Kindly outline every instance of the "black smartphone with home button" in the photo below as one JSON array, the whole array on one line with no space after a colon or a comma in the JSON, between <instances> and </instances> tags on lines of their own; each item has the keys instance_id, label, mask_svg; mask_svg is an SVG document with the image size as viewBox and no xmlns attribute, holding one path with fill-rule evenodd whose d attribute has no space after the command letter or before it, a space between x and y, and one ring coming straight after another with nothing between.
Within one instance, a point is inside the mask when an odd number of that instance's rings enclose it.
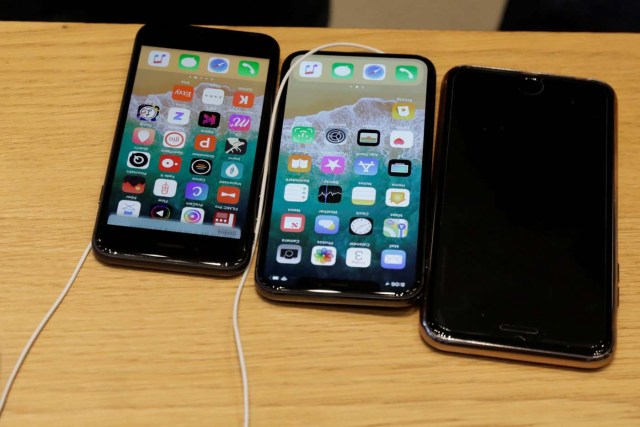
<instances>
[{"instance_id":1,"label":"black smartphone with home button","mask_svg":"<svg viewBox=\"0 0 640 427\"><path fill-rule=\"evenodd\" d=\"M93 237L93 247L99 259L107 263L224 276L241 273L249 263L253 239L258 193L275 88L279 57L279 46L273 38L265 34L194 26L165 26L145 25L137 33L106 175Z\"/></svg>"}]
</instances>

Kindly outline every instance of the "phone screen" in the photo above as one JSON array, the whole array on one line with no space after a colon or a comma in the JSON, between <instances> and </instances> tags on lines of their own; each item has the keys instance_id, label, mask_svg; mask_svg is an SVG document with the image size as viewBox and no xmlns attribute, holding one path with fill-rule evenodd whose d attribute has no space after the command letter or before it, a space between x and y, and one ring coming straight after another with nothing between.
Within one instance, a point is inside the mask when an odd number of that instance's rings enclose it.
<instances>
[{"instance_id":1,"label":"phone screen","mask_svg":"<svg viewBox=\"0 0 640 427\"><path fill-rule=\"evenodd\" d=\"M153 262L165 260L198 265L203 268L236 270L247 263L256 210L257 185L261 174L267 129L277 68L278 48L274 40L265 35L199 27L176 28L171 31L145 26L137 37L117 128L94 240L102 254L125 254ZM206 41L213 38L220 42L217 48Z\"/></svg>"},{"instance_id":2,"label":"phone screen","mask_svg":"<svg viewBox=\"0 0 640 427\"><path fill-rule=\"evenodd\" d=\"M308 57L291 73L287 86L284 110L279 123L280 135L268 198L271 202L266 215L260 256L259 279L268 288L280 291L377 295L395 297L414 294L421 283L425 197L426 180L430 170L433 107L430 83L435 77L429 63L422 58L410 56L357 56L324 54Z\"/></svg>"},{"instance_id":3,"label":"phone screen","mask_svg":"<svg viewBox=\"0 0 640 427\"><path fill-rule=\"evenodd\" d=\"M143 46L141 52L109 201L108 224L113 225L240 239L245 225L249 190L252 178L266 82L266 59L227 55L218 57L208 53Z\"/></svg>"},{"instance_id":4,"label":"phone screen","mask_svg":"<svg viewBox=\"0 0 640 427\"><path fill-rule=\"evenodd\" d=\"M436 215L426 303L426 324L434 336L558 354L594 357L606 355L613 346L613 322L616 268L615 183L615 97L610 87L599 82L571 78L462 67L448 76L442 134L436 149L437 189Z\"/></svg>"}]
</instances>

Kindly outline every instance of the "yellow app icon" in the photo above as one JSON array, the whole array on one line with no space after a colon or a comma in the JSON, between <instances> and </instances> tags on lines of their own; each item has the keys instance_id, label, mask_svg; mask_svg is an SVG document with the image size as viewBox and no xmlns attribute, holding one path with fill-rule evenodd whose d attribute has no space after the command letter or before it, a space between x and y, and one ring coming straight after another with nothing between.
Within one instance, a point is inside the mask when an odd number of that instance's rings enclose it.
<instances>
[{"instance_id":1,"label":"yellow app icon","mask_svg":"<svg viewBox=\"0 0 640 427\"><path fill-rule=\"evenodd\" d=\"M393 104L392 110L392 114L394 119L403 120L410 120L414 118L415 114L415 105L410 102L397 102Z\"/></svg>"},{"instance_id":2,"label":"yellow app icon","mask_svg":"<svg viewBox=\"0 0 640 427\"><path fill-rule=\"evenodd\" d=\"M310 171L312 163L312 159L310 155L294 154L288 157L288 170L292 172L297 172L301 173Z\"/></svg>"}]
</instances>

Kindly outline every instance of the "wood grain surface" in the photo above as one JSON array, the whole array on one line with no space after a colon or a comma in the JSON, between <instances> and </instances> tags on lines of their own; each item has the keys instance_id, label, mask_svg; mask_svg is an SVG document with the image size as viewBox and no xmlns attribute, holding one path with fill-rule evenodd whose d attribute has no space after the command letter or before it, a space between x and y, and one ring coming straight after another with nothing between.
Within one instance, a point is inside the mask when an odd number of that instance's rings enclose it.
<instances>
[{"instance_id":1,"label":"wood grain surface","mask_svg":"<svg viewBox=\"0 0 640 427\"><path fill-rule=\"evenodd\" d=\"M250 279L241 299L240 322L249 376L252 426L604 426L640 425L640 178L640 34L525 33L273 28L248 28L275 36L282 48L282 59L291 52L337 41L364 43L390 52L422 54L434 62L439 78L454 65L471 64L594 78L610 83L618 94L619 138L618 152L620 297L617 355L610 366L593 372L447 354L428 348L418 336L418 310L377 310L271 303L259 298ZM138 25L3 22L0 26L0 272L0 387L4 384L24 344L67 281L90 239L133 41ZM242 387L232 328L232 303L239 278L223 279L104 266L90 254L72 290L36 343L20 373L0 422L1 426L242 426Z\"/></svg>"}]
</instances>

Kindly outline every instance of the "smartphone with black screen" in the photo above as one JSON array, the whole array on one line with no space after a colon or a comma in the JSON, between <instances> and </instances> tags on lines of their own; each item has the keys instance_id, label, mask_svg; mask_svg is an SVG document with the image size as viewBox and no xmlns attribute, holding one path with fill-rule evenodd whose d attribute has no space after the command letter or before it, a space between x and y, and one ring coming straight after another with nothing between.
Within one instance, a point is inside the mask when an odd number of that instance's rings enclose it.
<instances>
[{"instance_id":1,"label":"smartphone with black screen","mask_svg":"<svg viewBox=\"0 0 640 427\"><path fill-rule=\"evenodd\" d=\"M248 265L253 238L259 185L275 88L279 57L279 46L273 38L265 34L194 26L161 26L145 25L137 32L108 167L102 191L93 239L93 247L99 259L108 263L225 276L238 274Z\"/></svg>"},{"instance_id":2,"label":"smartphone with black screen","mask_svg":"<svg viewBox=\"0 0 640 427\"><path fill-rule=\"evenodd\" d=\"M421 334L426 342L442 350L585 368L598 368L611 361L616 341L615 320L617 305L616 134L616 97L613 89L603 82L587 79L461 65L449 71L444 78L434 161L433 219L431 226L428 276L421 322Z\"/></svg>"},{"instance_id":3,"label":"smartphone with black screen","mask_svg":"<svg viewBox=\"0 0 640 427\"><path fill-rule=\"evenodd\" d=\"M423 281L426 227L427 192L431 166L434 107L435 69L428 59L414 55L323 52L308 57L294 67L285 88L276 126L256 273L259 294L273 300L400 307L411 305L421 293ZM305 52L295 52L286 59L282 73L286 73Z\"/></svg>"}]
</instances>

